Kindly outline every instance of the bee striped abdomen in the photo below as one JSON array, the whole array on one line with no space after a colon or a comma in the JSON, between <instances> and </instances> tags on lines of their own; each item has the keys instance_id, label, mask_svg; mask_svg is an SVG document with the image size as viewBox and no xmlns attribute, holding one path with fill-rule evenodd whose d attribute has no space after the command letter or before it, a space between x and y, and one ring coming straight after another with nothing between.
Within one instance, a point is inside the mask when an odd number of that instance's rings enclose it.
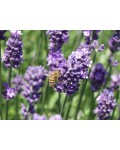
<instances>
[{"instance_id":1,"label":"bee striped abdomen","mask_svg":"<svg viewBox=\"0 0 120 150\"><path fill-rule=\"evenodd\" d=\"M59 70L55 70L57 71L54 71L50 74L49 79L49 85L50 87L54 87L56 81L58 81L58 79L61 75L61 72Z\"/></svg>"}]
</instances>

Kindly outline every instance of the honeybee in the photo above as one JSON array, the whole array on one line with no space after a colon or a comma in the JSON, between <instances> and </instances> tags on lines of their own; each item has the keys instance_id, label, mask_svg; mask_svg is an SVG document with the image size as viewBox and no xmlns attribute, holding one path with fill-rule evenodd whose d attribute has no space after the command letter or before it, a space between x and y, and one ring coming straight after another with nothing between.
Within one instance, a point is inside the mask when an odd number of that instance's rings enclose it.
<instances>
[{"instance_id":1,"label":"honeybee","mask_svg":"<svg viewBox=\"0 0 120 150\"><path fill-rule=\"evenodd\" d=\"M56 81L57 83L59 76L60 78L62 74L61 74L60 70L56 70L52 72L49 76L49 85L50 87L54 87L55 83Z\"/></svg>"}]
</instances>

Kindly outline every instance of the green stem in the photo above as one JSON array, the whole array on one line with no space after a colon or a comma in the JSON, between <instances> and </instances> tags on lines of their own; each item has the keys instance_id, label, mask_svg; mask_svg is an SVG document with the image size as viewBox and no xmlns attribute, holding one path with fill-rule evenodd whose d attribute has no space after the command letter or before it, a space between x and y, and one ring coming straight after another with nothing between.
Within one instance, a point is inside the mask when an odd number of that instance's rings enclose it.
<instances>
[{"instance_id":1,"label":"green stem","mask_svg":"<svg viewBox=\"0 0 120 150\"><path fill-rule=\"evenodd\" d=\"M119 99L119 93L120 92L118 88L117 95L116 95L116 104L118 102L118 99ZM113 113L112 113L112 119L114 118L114 113L115 113L116 107L113 109ZM117 106L117 105L116 105Z\"/></svg>"},{"instance_id":2,"label":"green stem","mask_svg":"<svg viewBox=\"0 0 120 150\"><path fill-rule=\"evenodd\" d=\"M72 98L70 98L70 100L68 102L68 106L65 118L66 121L68 119L71 108L72 104Z\"/></svg>"},{"instance_id":3,"label":"green stem","mask_svg":"<svg viewBox=\"0 0 120 150\"><path fill-rule=\"evenodd\" d=\"M46 101L46 95L47 91L46 93L48 83L48 79L47 77L44 89L42 95L42 101L41 110L41 114L42 114L44 110L44 106Z\"/></svg>"},{"instance_id":4,"label":"green stem","mask_svg":"<svg viewBox=\"0 0 120 150\"><path fill-rule=\"evenodd\" d=\"M11 77L12 71L12 67L11 65L9 72L9 76L8 80L9 88L11 85ZM6 105L6 120L8 120L8 116L9 106L9 100L7 100Z\"/></svg>"},{"instance_id":5,"label":"green stem","mask_svg":"<svg viewBox=\"0 0 120 150\"><path fill-rule=\"evenodd\" d=\"M61 107L60 102L60 98L61 96L59 92L58 95L58 111L60 114L60 109Z\"/></svg>"},{"instance_id":6,"label":"green stem","mask_svg":"<svg viewBox=\"0 0 120 150\"><path fill-rule=\"evenodd\" d=\"M38 39L38 46L37 47L38 49L36 55L37 53L37 63L39 66L40 62L40 54L43 54L41 53L42 51L41 52L42 43L43 31L41 31L39 36Z\"/></svg>"},{"instance_id":7,"label":"green stem","mask_svg":"<svg viewBox=\"0 0 120 150\"><path fill-rule=\"evenodd\" d=\"M75 114L75 121L77 119L77 115L79 111L81 104L82 100L86 87L88 79L86 79L82 89L81 92L80 100L79 100Z\"/></svg>"},{"instance_id":8,"label":"green stem","mask_svg":"<svg viewBox=\"0 0 120 150\"><path fill-rule=\"evenodd\" d=\"M90 103L91 103L90 107L91 105L90 109L89 118L87 119L92 120L93 119L95 115L94 116L93 112L95 105L95 101L94 94L93 90L91 96L91 100Z\"/></svg>"},{"instance_id":9,"label":"green stem","mask_svg":"<svg viewBox=\"0 0 120 150\"><path fill-rule=\"evenodd\" d=\"M46 29L44 32L45 44L46 55L47 57L49 52L48 49L48 41L46 33Z\"/></svg>"},{"instance_id":10,"label":"green stem","mask_svg":"<svg viewBox=\"0 0 120 150\"><path fill-rule=\"evenodd\" d=\"M1 40L0 42L0 111L1 121L3 119L2 114L2 72L1 59Z\"/></svg>"},{"instance_id":11,"label":"green stem","mask_svg":"<svg viewBox=\"0 0 120 150\"><path fill-rule=\"evenodd\" d=\"M66 95L63 105L60 112L60 115L63 116L63 112L65 105L67 101L68 96Z\"/></svg>"},{"instance_id":12,"label":"green stem","mask_svg":"<svg viewBox=\"0 0 120 150\"><path fill-rule=\"evenodd\" d=\"M15 100L16 100L16 114L15 119L18 120L19 119L18 116L19 102L18 99L19 95L18 94Z\"/></svg>"},{"instance_id":13,"label":"green stem","mask_svg":"<svg viewBox=\"0 0 120 150\"><path fill-rule=\"evenodd\" d=\"M111 72L112 70L112 66L110 64L108 74L105 82L102 89L104 89L110 77Z\"/></svg>"}]
</instances>

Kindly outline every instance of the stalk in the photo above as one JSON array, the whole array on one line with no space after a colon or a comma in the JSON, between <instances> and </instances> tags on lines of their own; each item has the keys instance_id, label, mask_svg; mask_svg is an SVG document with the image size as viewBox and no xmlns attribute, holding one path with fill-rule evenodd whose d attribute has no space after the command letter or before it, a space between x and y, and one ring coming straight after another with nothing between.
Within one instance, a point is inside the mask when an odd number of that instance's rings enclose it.
<instances>
[{"instance_id":1,"label":"stalk","mask_svg":"<svg viewBox=\"0 0 120 150\"><path fill-rule=\"evenodd\" d=\"M2 72L1 59L1 40L0 42L0 111L1 121L3 119L2 112Z\"/></svg>"},{"instance_id":2,"label":"stalk","mask_svg":"<svg viewBox=\"0 0 120 150\"><path fill-rule=\"evenodd\" d=\"M46 54L47 56L49 52L48 49L48 41L46 33L46 29L44 32L45 44Z\"/></svg>"},{"instance_id":3,"label":"stalk","mask_svg":"<svg viewBox=\"0 0 120 150\"><path fill-rule=\"evenodd\" d=\"M90 100L91 105L90 109L89 118L87 119L92 120L94 118L93 109L94 111L95 103L94 92L92 90L91 98L91 102Z\"/></svg>"},{"instance_id":4,"label":"stalk","mask_svg":"<svg viewBox=\"0 0 120 150\"><path fill-rule=\"evenodd\" d=\"M116 97L116 104L118 102L119 96L119 91L120 93L119 89L118 89ZM116 110L116 106L118 105L116 105L113 111L112 116L112 120L114 118L114 114Z\"/></svg>"},{"instance_id":5,"label":"stalk","mask_svg":"<svg viewBox=\"0 0 120 150\"><path fill-rule=\"evenodd\" d=\"M43 31L42 30L39 36L40 39L38 39L38 47L37 45L38 50L36 54L37 54L36 58L37 56L37 64L39 65L40 64L40 60L39 60L41 52L41 49L40 51L42 44Z\"/></svg>"},{"instance_id":6,"label":"stalk","mask_svg":"<svg viewBox=\"0 0 120 150\"><path fill-rule=\"evenodd\" d=\"M81 94L80 99L81 100L79 100L75 114L75 121L77 119L77 115L79 111L81 104L82 100L86 87L88 79L86 79L82 89L81 92L80 96Z\"/></svg>"},{"instance_id":7,"label":"stalk","mask_svg":"<svg viewBox=\"0 0 120 150\"><path fill-rule=\"evenodd\" d=\"M109 70L106 81L105 82L102 89L104 89L109 79L110 75L112 71L112 66L110 64L109 69Z\"/></svg>"},{"instance_id":8,"label":"stalk","mask_svg":"<svg viewBox=\"0 0 120 150\"><path fill-rule=\"evenodd\" d=\"M58 113L60 113L60 107L61 109L60 100L61 96L59 92L58 94Z\"/></svg>"},{"instance_id":9,"label":"stalk","mask_svg":"<svg viewBox=\"0 0 120 150\"><path fill-rule=\"evenodd\" d=\"M9 75L8 82L10 88L11 85L11 81L12 69L12 65L9 70ZM8 116L9 106L9 100L7 100L6 103L6 120L8 120Z\"/></svg>"},{"instance_id":10,"label":"stalk","mask_svg":"<svg viewBox=\"0 0 120 150\"><path fill-rule=\"evenodd\" d=\"M66 121L68 119L71 108L72 104L72 99L71 97L68 101L68 106L65 118Z\"/></svg>"},{"instance_id":11,"label":"stalk","mask_svg":"<svg viewBox=\"0 0 120 150\"><path fill-rule=\"evenodd\" d=\"M19 103L18 99L19 95L17 95L16 100L16 113L15 120L16 120L20 119L18 117L18 111Z\"/></svg>"},{"instance_id":12,"label":"stalk","mask_svg":"<svg viewBox=\"0 0 120 150\"><path fill-rule=\"evenodd\" d=\"M48 82L48 77L45 84L45 87L42 93L42 101L41 110L41 114L42 114L44 110L44 106L46 101L46 95L47 91L46 93Z\"/></svg>"},{"instance_id":13,"label":"stalk","mask_svg":"<svg viewBox=\"0 0 120 150\"><path fill-rule=\"evenodd\" d=\"M63 111L66 103L67 101L68 96L66 95L63 105L60 112L61 117L63 115Z\"/></svg>"}]
</instances>

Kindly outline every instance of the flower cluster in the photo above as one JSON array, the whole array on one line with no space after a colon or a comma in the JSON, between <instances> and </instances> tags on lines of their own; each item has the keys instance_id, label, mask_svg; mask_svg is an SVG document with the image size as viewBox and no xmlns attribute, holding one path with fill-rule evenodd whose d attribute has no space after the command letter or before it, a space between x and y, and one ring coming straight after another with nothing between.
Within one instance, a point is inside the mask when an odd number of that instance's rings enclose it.
<instances>
[{"instance_id":1,"label":"flower cluster","mask_svg":"<svg viewBox=\"0 0 120 150\"><path fill-rule=\"evenodd\" d=\"M103 84L106 80L107 71L106 71L101 63L99 63L94 66L93 67L90 74L91 88L93 91L96 91L100 89Z\"/></svg>"},{"instance_id":2,"label":"flower cluster","mask_svg":"<svg viewBox=\"0 0 120 150\"><path fill-rule=\"evenodd\" d=\"M111 114L113 110L116 105L116 99L115 101L113 92L107 89L104 89L102 93L98 96L97 101L98 104L96 109L94 111L95 114L97 114L98 119L103 120L109 119Z\"/></svg>"},{"instance_id":3,"label":"flower cluster","mask_svg":"<svg viewBox=\"0 0 120 150\"><path fill-rule=\"evenodd\" d=\"M84 47L84 48L79 47L76 51L72 52L71 55L69 55L67 63L67 65L63 67L64 69L64 71L62 73L62 82L58 83L56 89L60 92L64 92L68 95L74 94L78 89L80 80L85 79L88 77L88 68L89 68L91 64L90 55L90 51L88 47Z\"/></svg>"},{"instance_id":4,"label":"flower cluster","mask_svg":"<svg viewBox=\"0 0 120 150\"><path fill-rule=\"evenodd\" d=\"M119 50L120 50L120 30L116 30L111 39L110 39L108 43L111 51L113 53Z\"/></svg>"},{"instance_id":5,"label":"flower cluster","mask_svg":"<svg viewBox=\"0 0 120 150\"><path fill-rule=\"evenodd\" d=\"M50 66L50 71L58 70L62 70L63 67L66 66L67 61L66 60L61 52L57 51L55 52L51 52L49 53L47 58L48 66Z\"/></svg>"},{"instance_id":6,"label":"flower cluster","mask_svg":"<svg viewBox=\"0 0 120 150\"><path fill-rule=\"evenodd\" d=\"M9 85L5 83L4 85L5 89L5 91L3 93L3 97L7 100L13 99L16 95L16 89L8 86Z\"/></svg>"},{"instance_id":7,"label":"flower cluster","mask_svg":"<svg viewBox=\"0 0 120 150\"><path fill-rule=\"evenodd\" d=\"M118 89L116 88L120 87L120 74L113 74L111 77L111 81L110 85L112 89Z\"/></svg>"},{"instance_id":8,"label":"flower cluster","mask_svg":"<svg viewBox=\"0 0 120 150\"><path fill-rule=\"evenodd\" d=\"M0 41L3 40L5 40L6 36L5 38L4 33L7 31L5 30L0 30Z\"/></svg>"},{"instance_id":9,"label":"flower cluster","mask_svg":"<svg viewBox=\"0 0 120 150\"><path fill-rule=\"evenodd\" d=\"M16 31L11 31L11 36L6 43L7 47L5 50L5 52L3 56L2 60L4 63L6 67L11 67L11 66L15 68L19 67L20 64L23 60L23 54L22 50L23 46L23 43L20 36L21 36L21 31L15 30Z\"/></svg>"},{"instance_id":10,"label":"flower cluster","mask_svg":"<svg viewBox=\"0 0 120 150\"><path fill-rule=\"evenodd\" d=\"M37 102L40 96L40 91L39 91L40 89L43 85L43 83L46 78L47 74L47 70L43 69L45 68L41 66L29 66L24 76L24 85L22 87L22 94L26 99L29 103Z\"/></svg>"},{"instance_id":11,"label":"flower cluster","mask_svg":"<svg viewBox=\"0 0 120 150\"><path fill-rule=\"evenodd\" d=\"M68 40L69 35L68 34L68 30L48 30L47 33L49 36L50 45L49 43L49 49L55 52L56 51L60 50L63 44L67 42Z\"/></svg>"}]
</instances>

